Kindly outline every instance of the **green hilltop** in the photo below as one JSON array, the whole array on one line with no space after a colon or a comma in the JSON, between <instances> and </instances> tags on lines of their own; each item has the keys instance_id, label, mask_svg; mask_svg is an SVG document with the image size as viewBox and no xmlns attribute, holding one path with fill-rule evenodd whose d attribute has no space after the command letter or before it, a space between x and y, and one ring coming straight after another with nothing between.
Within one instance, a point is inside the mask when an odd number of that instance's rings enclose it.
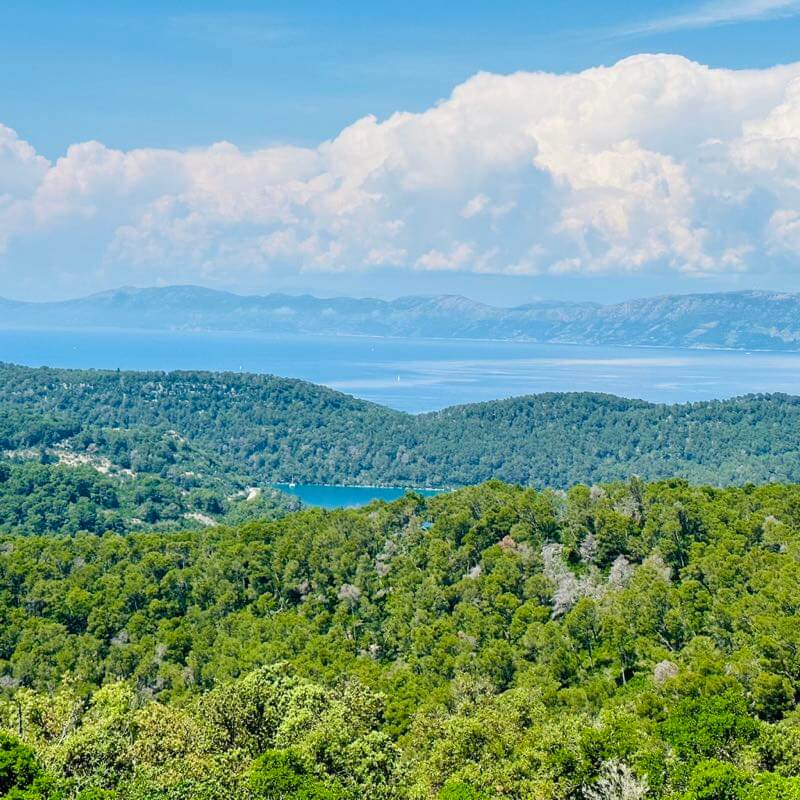
<instances>
[{"instance_id":1,"label":"green hilltop","mask_svg":"<svg viewBox=\"0 0 800 800\"><path fill-rule=\"evenodd\" d=\"M232 373L81 371L0 366L0 427L3 414L25 413L35 428L50 420L69 447L80 453L88 450L125 467L125 451L151 455L148 471L176 470L165 449L169 437L178 442L187 468L210 478L234 474L254 483L284 482L452 487L497 478L526 485L564 488L574 483L616 480L635 474L649 480L679 475L692 481L716 484L800 480L800 399L784 395L754 395L727 400L667 405L589 393L544 394L449 408L435 413L412 415L381 407L314 384L270 376Z\"/></svg>"}]
</instances>

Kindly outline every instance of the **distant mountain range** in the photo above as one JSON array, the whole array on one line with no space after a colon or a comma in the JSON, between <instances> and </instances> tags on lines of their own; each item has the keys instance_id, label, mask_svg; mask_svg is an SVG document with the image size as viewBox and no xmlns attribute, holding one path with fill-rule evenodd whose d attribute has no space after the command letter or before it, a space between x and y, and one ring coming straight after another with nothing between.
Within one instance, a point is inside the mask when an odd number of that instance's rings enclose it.
<instances>
[{"instance_id":1,"label":"distant mountain range","mask_svg":"<svg viewBox=\"0 0 800 800\"><path fill-rule=\"evenodd\" d=\"M106 328L174 330L252 331L277 333L495 339L563 343L781 350L800 350L800 294L753 291L661 296L608 305L592 303L542 302L501 309L459 296L409 296L390 301L341 297L328 299L280 294L245 296L193 286L175 286L149 289L123 288L69 301L34 303L0 299L0 327Z\"/></svg>"}]
</instances>

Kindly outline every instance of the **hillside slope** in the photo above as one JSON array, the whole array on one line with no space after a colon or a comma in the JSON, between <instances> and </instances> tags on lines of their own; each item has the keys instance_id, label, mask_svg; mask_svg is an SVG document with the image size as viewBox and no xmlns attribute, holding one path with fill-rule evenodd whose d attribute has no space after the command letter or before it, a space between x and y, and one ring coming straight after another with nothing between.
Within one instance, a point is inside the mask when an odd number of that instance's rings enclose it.
<instances>
[{"instance_id":1,"label":"hillside slope","mask_svg":"<svg viewBox=\"0 0 800 800\"><path fill-rule=\"evenodd\" d=\"M562 487L575 483L618 479L633 473L648 479L679 475L694 481L717 484L800 480L800 399L783 395L767 395L670 406L589 393L545 394L451 408L418 416L398 412L306 382L259 375L188 372L159 373L36 369L6 365L0 367L0 407L38 415L62 415L60 426L78 426L80 433L69 436L70 444L110 458L121 428L128 437L179 436L202 453L209 472L235 472L256 481L434 486L467 485L494 477L528 485Z\"/></svg>"},{"instance_id":2,"label":"hillside slope","mask_svg":"<svg viewBox=\"0 0 800 800\"><path fill-rule=\"evenodd\" d=\"M692 487L675 480L651 484L630 482L541 493L493 482L426 500L417 495L356 510L291 514L278 521L187 533L26 538L0 535L0 794L16 800L526 800L796 800L800 791L800 601L800 486Z\"/></svg>"}]
</instances>

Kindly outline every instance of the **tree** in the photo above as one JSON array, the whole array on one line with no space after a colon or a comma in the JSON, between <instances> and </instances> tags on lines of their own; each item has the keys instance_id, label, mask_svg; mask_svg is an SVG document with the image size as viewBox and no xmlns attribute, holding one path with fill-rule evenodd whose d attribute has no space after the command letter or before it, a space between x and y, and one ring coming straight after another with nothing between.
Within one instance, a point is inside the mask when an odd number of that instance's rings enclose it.
<instances>
[{"instance_id":1,"label":"tree","mask_svg":"<svg viewBox=\"0 0 800 800\"><path fill-rule=\"evenodd\" d=\"M697 764L690 777L687 789L684 795L684 800L744 800L749 794L748 788L750 784L748 777L744 772L730 764L714 760L706 760Z\"/></svg>"},{"instance_id":2,"label":"tree","mask_svg":"<svg viewBox=\"0 0 800 800\"><path fill-rule=\"evenodd\" d=\"M341 791L315 778L296 754L289 751L267 751L256 761L250 771L248 785L254 796L260 800L338 800L343 797Z\"/></svg>"}]
</instances>

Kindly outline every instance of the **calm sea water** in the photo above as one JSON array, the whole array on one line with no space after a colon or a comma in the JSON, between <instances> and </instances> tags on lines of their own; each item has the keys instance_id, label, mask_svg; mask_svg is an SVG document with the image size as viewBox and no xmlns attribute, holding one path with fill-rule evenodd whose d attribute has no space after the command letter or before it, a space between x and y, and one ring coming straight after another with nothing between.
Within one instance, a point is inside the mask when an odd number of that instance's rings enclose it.
<instances>
[{"instance_id":1,"label":"calm sea water","mask_svg":"<svg viewBox=\"0 0 800 800\"><path fill-rule=\"evenodd\" d=\"M223 370L268 373L312 381L410 413L434 410L452 405L548 391L597 391L660 402L680 402L729 397L752 392L784 392L800 395L800 354L552 345L511 342L343 337L292 337L221 333L161 333L124 331L0 330L0 360L26 365L87 368ZM395 499L405 490L307 485L291 489L307 504L331 508L364 504L376 498Z\"/></svg>"},{"instance_id":2,"label":"calm sea water","mask_svg":"<svg viewBox=\"0 0 800 800\"><path fill-rule=\"evenodd\" d=\"M469 340L389 339L358 337L280 337L265 335L218 333L163 333L120 331L25 331L0 329L0 360L27 365L137 369L203 369L269 373L313 381L397 409L413 412L436 410L451 405L547 391L597 391L661 402L679 402L728 397L753 392L780 391L800 395L800 354L557 345Z\"/></svg>"}]
</instances>

